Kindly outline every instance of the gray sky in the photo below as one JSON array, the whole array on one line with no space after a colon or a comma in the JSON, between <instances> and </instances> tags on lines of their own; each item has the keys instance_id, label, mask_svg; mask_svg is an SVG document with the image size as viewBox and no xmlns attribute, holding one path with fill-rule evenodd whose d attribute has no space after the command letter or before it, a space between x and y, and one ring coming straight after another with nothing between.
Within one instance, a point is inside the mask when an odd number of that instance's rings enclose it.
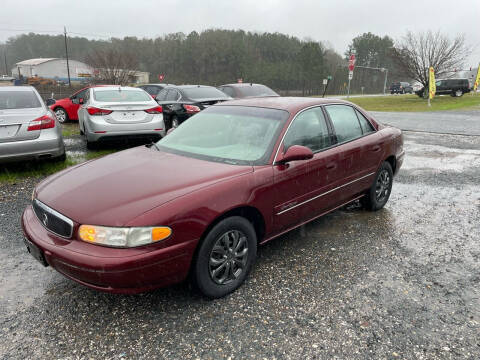
<instances>
[{"instance_id":1,"label":"gray sky","mask_svg":"<svg viewBox=\"0 0 480 360\"><path fill-rule=\"evenodd\" d=\"M447 1L443 0L360 0L282 0L204 0L200 1L188 0L84 0L80 1L52 0L33 1L17 0L1 0L0 21L0 41L5 41L8 37L18 34L23 30L50 33L63 31L64 24L71 33L87 34L87 38L101 38L130 36L153 37L173 32L188 33L193 30L200 31L209 28L240 29L248 31L279 32L303 38L308 37L316 40L325 41L332 45L336 51L343 54L352 38L368 31L381 36L386 35L398 40L406 31L440 30L445 33L453 35L464 33L468 44L475 48L466 66L476 66L480 61L480 0Z\"/></svg>"}]
</instances>

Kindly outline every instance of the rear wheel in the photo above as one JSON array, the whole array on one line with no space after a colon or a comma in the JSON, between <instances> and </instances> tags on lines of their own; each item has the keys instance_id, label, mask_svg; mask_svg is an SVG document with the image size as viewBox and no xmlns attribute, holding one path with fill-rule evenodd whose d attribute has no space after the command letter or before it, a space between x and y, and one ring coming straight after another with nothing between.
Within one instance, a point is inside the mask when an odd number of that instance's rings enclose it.
<instances>
[{"instance_id":1,"label":"rear wheel","mask_svg":"<svg viewBox=\"0 0 480 360\"><path fill-rule=\"evenodd\" d=\"M257 244L257 240L255 231L251 223L243 217L234 216L225 219L221 221L212 228L199 247L193 266L192 278L196 286L202 294L210 298L220 298L236 290L244 281L248 274L256 258Z\"/></svg>"},{"instance_id":2,"label":"rear wheel","mask_svg":"<svg viewBox=\"0 0 480 360\"><path fill-rule=\"evenodd\" d=\"M64 108L59 107L54 110L56 117L60 123L65 123L69 121L68 116Z\"/></svg>"},{"instance_id":3,"label":"rear wheel","mask_svg":"<svg viewBox=\"0 0 480 360\"><path fill-rule=\"evenodd\" d=\"M385 161L382 164L377 172L375 179L371 187L363 198L360 199L365 208L371 211L375 211L380 209L384 207L388 200L391 192L393 181L393 172L390 163Z\"/></svg>"},{"instance_id":4,"label":"rear wheel","mask_svg":"<svg viewBox=\"0 0 480 360\"><path fill-rule=\"evenodd\" d=\"M177 128L180 124L180 123L177 117L175 116L173 117L172 118L171 123L171 127L173 128Z\"/></svg>"}]
</instances>

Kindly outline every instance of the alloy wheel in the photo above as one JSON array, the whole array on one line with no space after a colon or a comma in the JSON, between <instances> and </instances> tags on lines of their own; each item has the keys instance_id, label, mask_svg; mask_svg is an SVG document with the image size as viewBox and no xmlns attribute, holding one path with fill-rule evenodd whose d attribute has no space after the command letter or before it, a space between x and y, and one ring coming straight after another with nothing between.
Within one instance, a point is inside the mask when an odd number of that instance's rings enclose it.
<instances>
[{"instance_id":1,"label":"alloy wheel","mask_svg":"<svg viewBox=\"0 0 480 360\"><path fill-rule=\"evenodd\" d=\"M390 189L391 178L390 175L386 169L383 169L380 173L377 179L375 192L376 194L376 198L377 202L381 203L382 202L386 199L389 193Z\"/></svg>"},{"instance_id":2,"label":"alloy wheel","mask_svg":"<svg viewBox=\"0 0 480 360\"><path fill-rule=\"evenodd\" d=\"M62 109L56 109L55 112L55 114L57 118L60 123L64 123L66 120L66 116L67 118L66 112Z\"/></svg>"},{"instance_id":3,"label":"alloy wheel","mask_svg":"<svg viewBox=\"0 0 480 360\"><path fill-rule=\"evenodd\" d=\"M214 282L220 285L225 285L234 281L240 276L245 269L248 257L248 244L246 236L242 231L236 230L231 230L218 237L211 251L209 259L209 272L211 277Z\"/></svg>"}]
</instances>

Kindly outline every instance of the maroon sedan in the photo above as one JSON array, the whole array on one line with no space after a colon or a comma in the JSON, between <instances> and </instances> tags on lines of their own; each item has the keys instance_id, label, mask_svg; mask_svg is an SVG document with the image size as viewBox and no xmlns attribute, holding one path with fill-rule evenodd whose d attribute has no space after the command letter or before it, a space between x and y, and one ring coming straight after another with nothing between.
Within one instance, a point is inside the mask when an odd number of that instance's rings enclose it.
<instances>
[{"instance_id":1,"label":"maroon sedan","mask_svg":"<svg viewBox=\"0 0 480 360\"><path fill-rule=\"evenodd\" d=\"M243 283L256 258L257 246L356 199L360 199L367 209L378 210L385 205L391 192L393 176L399 171L404 154L401 130L379 124L361 109L350 103L333 99L285 98L281 97L232 101L212 106L193 117L155 144L126 150L69 168L46 179L35 188L31 205L26 208L22 220L26 246L31 254L46 266L51 266L67 277L91 288L114 293L136 293L182 281L189 275L200 291L208 297L221 297L233 291Z\"/></svg>"}]
</instances>

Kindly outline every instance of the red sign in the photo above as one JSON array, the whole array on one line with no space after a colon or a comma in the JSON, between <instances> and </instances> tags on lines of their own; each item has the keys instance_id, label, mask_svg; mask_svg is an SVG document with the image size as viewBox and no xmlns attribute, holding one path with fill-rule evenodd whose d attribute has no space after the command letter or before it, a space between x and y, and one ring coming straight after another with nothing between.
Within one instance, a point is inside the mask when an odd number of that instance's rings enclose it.
<instances>
[{"instance_id":1,"label":"red sign","mask_svg":"<svg viewBox=\"0 0 480 360\"><path fill-rule=\"evenodd\" d=\"M159 74L158 77L160 81L163 81L165 77L165 75L163 74Z\"/></svg>"},{"instance_id":2,"label":"red sign","mask_svg":"<svg viewBox=\"0 0 480 360\"><path fill-rule=\"evenodd\" d=\"M355 55L353 54L351 54L349 60L349 64L348 69L349 67L349 71L353 71L355 66Z\"/></svg>"}]
</instances>

